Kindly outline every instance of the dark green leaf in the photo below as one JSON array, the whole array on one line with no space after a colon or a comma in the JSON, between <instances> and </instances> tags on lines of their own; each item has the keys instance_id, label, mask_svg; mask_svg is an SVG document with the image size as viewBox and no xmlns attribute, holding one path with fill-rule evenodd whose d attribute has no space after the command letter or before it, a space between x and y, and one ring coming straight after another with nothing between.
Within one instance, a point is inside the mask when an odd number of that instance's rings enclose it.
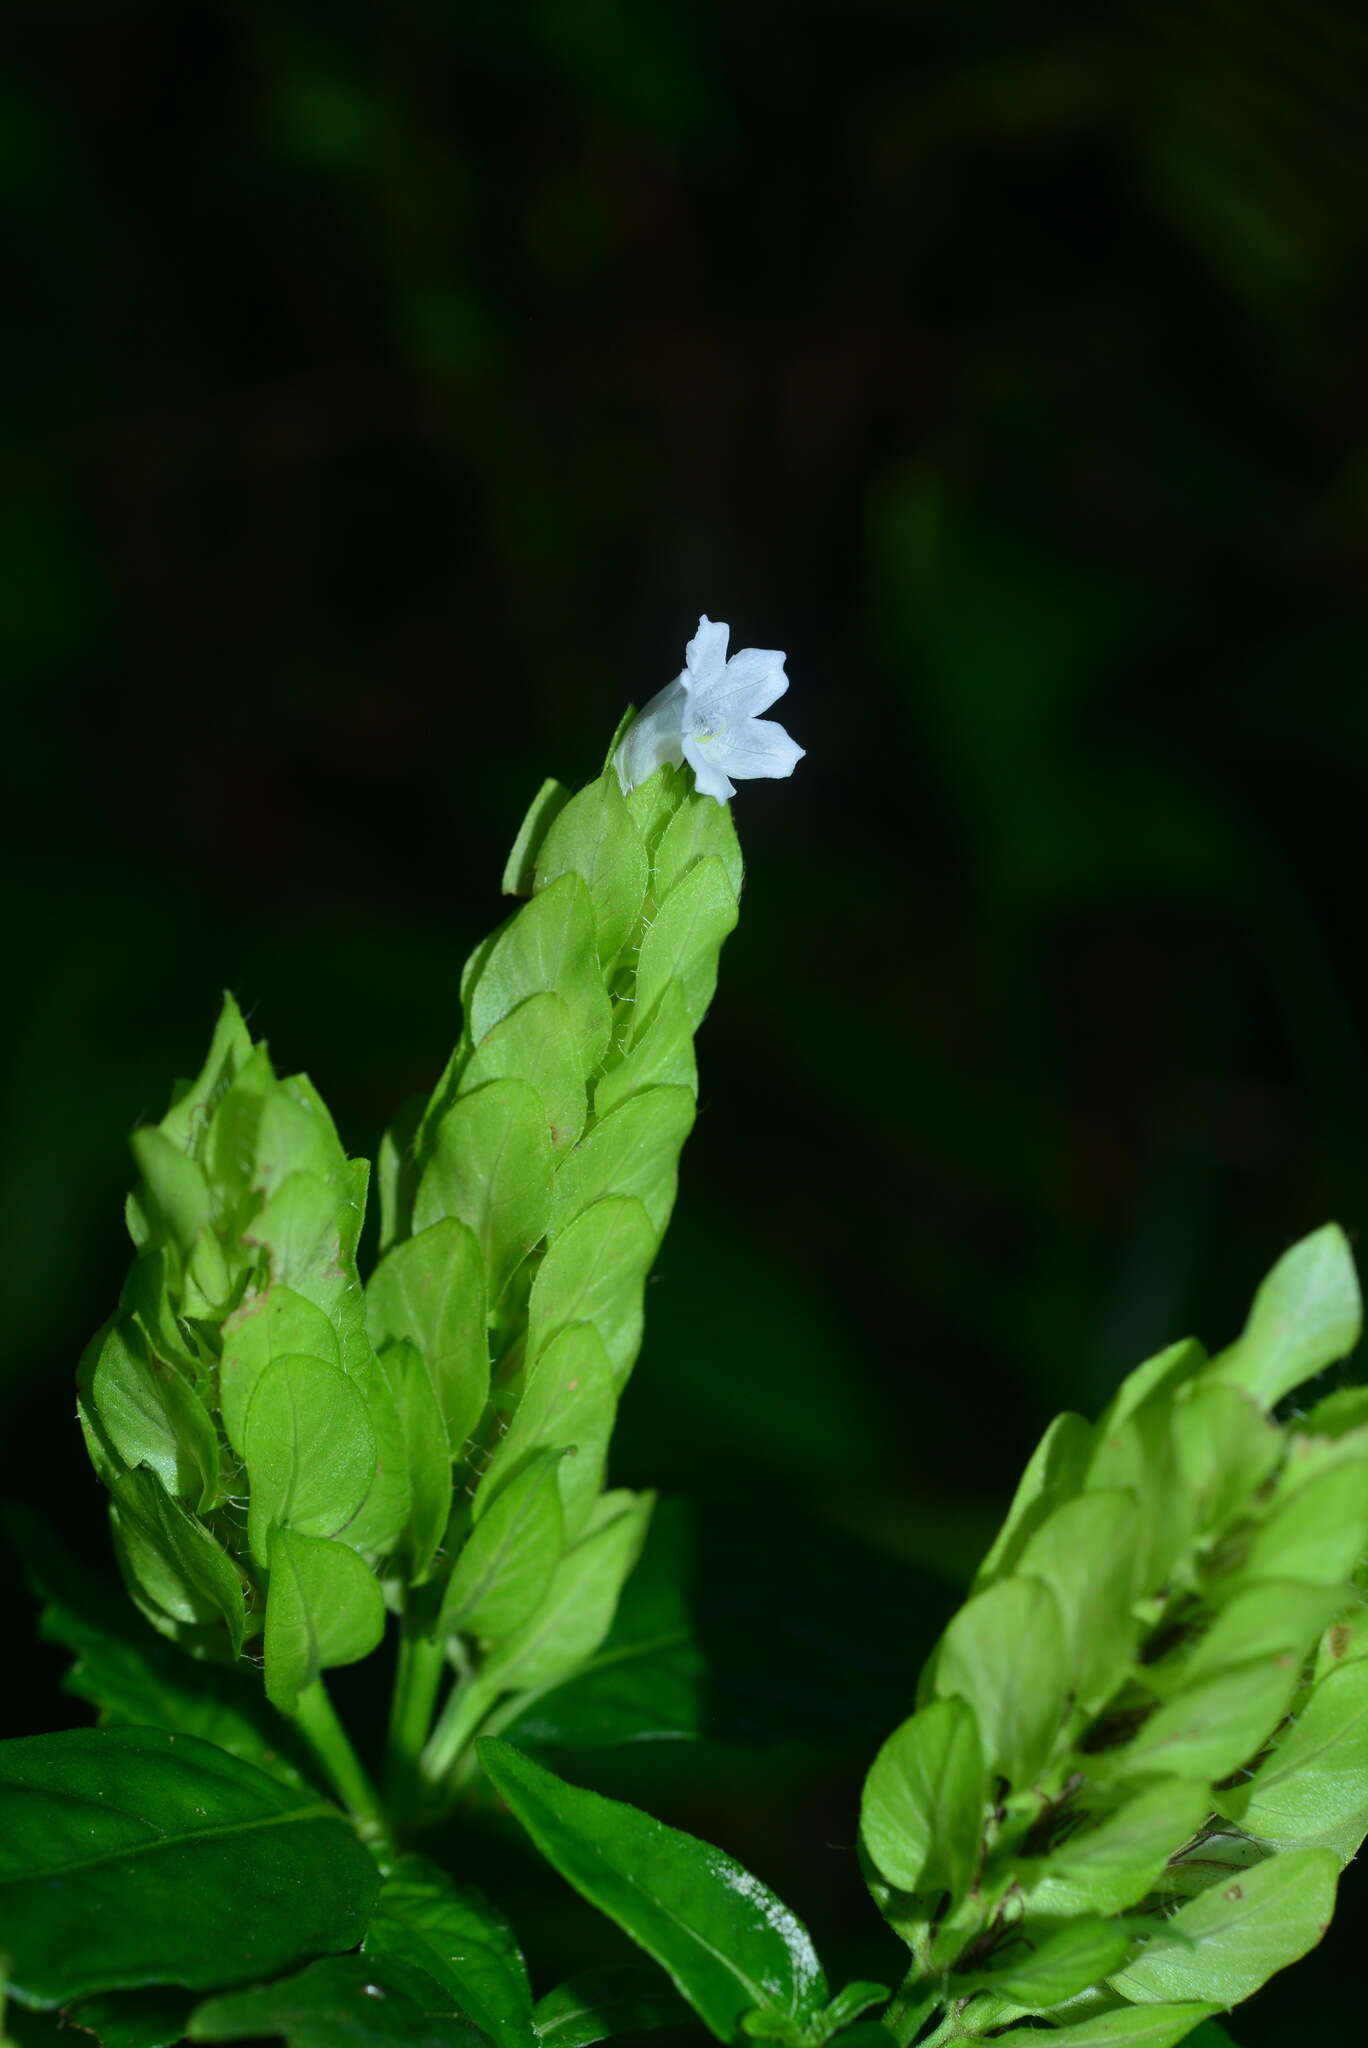
<instances>
[{"instance_id":1,"label":"dark green leaf","mask_svg":"<svg viewBox=\"0 0 1368 2048\"><path fill-rule=\"evenodd\" d=\"M403 1856L387 1879L364 1942L364 1954L423 1970L498 2048L528 2048L535 2043L531 1993L525 1964L508 1920L474 1887L454 1885L440 1868L419 1855Z\"/></svg>"},{"instance_id":2,"label":"dark green leaf","mask_svg":"<svg viewBox=\"0 0 1368 2048\"><path fill-rule=\"evenodd\" d=\"M188 2037L193 2041L238 2041L262 2038L282 2039L291 2048L481 2048L482 2037L464 2016L454 2011L449 1996L424 1972L376 1956L348 1955L317 1962L293 1977L207 2000L192 2015Z\"/></svg>"},{"instance_id":3,"label":"dark green leaf","mask_svg":"<svg viewBox=\"0 0 1368 2048\"><path fill-rule=\"evenodd\" d=\"M379 1885L372 1861L340 1813L196 1739L136 1729L70 1731L0 1744L0 1855L0 1912L16 1990L31 2003L51 2004L107 1989L171 1983L206 1989L285 1969L312 1955L349 1948L361 1937Z\"/></svg>"},{"instance_id":4,"label":"dark green leaf","mask_svg":"<svg viewBox=\"0 0 1368 2048\"><path fill-rule=\"evenodd\" d=\"M716 2036L727 2044L743 2040L743 2020L758 2008L768 2008L801 2031L817 2020L828 1996L825 1980L805 1928L767 1887L718 1849L656 1821L630 1805L570 1786L522 1756L507 1743L485 1740L478 1747L487 1774L544 1855L587 1899L612 1918L660 1963Z\"/></svg>"},{"instance_id":5,"label":"dark green leaf","mask_svg":"<svg viewBox=\"0 0 1368 2048\"><path fill-rule=\"evenodd\" d=\"M151 1988L144 1990L106 1993L69 2007L63 2015L64 2023L97 2036L101 2048L174 2048L183 2041L194 1994L175 1988Z\"/></svg>"},{"instance_id":6,"label":"dark green leaf","mask_svg":"<svg viewBox=\"0 0 1368 2048\"><path fill-rule=\"evenodd\" d=\"M684 2023L689 2017L688 2009L656 1971L628 1966L606 1968L574 1977L540 1999L532 2013L537 2036L546 2048L593 2048L593 2044L606 2039Z\"/></svg>"}]
</instances>

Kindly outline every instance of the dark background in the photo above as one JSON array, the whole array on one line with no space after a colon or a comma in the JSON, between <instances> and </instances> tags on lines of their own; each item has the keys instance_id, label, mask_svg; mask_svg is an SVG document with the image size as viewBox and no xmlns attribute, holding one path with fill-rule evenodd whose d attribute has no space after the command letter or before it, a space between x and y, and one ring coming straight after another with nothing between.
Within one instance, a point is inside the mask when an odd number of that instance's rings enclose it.
<instances>
[{"instance_id":1,"label":"dark background","mask_svg":"<svg viewBox=\"0 0 1368 2048\"><path fill-rule=\"evenodd\" d=\"M136 7L21 3L0 102L0 180L10 256L0 620L8 702L0 754L8 881L0 1479L98 1557L101 1512L72 1424L71 1368L119 1286L128 1133L199 1060L221 986L232 985L284 1068L308 1068L358 1152L446 1054L462 957L498 916L502 855L541 776L589 777L623 708L669 680L700 609L790 656L784 720L809 751L791 783L743 785L735 806L750 879L702 1050L703 1102L619 1440L617 1474L698 1500L734 1570L772 1569L818 1601L827 1538L954 1579L970 1570L1039 1428L1063 1404L1095 1410L1123 1370L1175 1335L1232 1336L1255 1281L1290 1240L1332 1215L1361 1238L1368 1206L1360 876L1368 753L1368 370L1361 266L1368 213L1363 16L1331 0L1165 0L1103 10L971 0L543 0ZM814 1918L853 1925L851 1758L807 1771L746 1763L710 1826ZM1250 2045L1329 2028L1361 2002L1362 1876L1349 1877L1334 1944L1241 2016ZM15 1729L77 1717L46 1651L6 1708ZM933 1620L912 1598L882 1625L919 1648Z\"/></svg>"}]
</instances>

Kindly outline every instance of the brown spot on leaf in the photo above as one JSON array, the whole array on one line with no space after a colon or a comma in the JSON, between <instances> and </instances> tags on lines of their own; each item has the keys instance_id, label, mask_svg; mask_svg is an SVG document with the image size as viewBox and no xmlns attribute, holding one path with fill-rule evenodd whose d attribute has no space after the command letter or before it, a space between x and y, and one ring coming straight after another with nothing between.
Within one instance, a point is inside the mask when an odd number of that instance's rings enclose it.
<instances>
[{"instance_id":1,"label":"brown spot on leaf","mask_svg":"<svg viewBox=\"0 0 1368 2048\"><path fill-rule=\"evenodd\" d=\"M1243 1899L1244 1895L1242 1885L1235 1883L1227 1887L1224 1893L1225 1900L1232 1902L1237 1902Z\"/></svg>"}]
</instances>

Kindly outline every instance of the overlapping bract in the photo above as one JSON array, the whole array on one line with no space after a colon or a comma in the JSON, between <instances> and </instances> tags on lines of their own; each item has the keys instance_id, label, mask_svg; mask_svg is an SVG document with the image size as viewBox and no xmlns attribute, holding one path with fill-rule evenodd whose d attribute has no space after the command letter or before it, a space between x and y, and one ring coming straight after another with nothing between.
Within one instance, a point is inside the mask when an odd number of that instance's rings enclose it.
<instances>
[{"instance_id":1,"label":"overlapping bract","mask_svg":"<svg viewBox=\"0 0 1368 2048\"><path fill-rule=\"evenodd\" d=\"M936 1990L963 2036L1048 2014L1063 2043L1133 2006L1174 2042L1314 1946L1330 1917L1340 1870L1368 1831L1368 1578L1368 1389L1344 1389L1283 1422L1273 1405L1353 1348L1360 1326L1359 1291L1345 1238L1332 1225L1292 1248L1261 1287L1241 1338L1212 1360L1195 1341L1176 1345L1132 1373L1096 1426L1064 1415L1045 1434L967 1603L950 1624L924 1674L918 1710L885 1743L865 1783L861 1840L872 1891L910 1945L923 1994Z\"/></svg>"},{"instance_id":2,"label":"overlapping bract","mask_svg":"<svg viewBox=\"0 0 1368 2048\"><path fill-rule=\"evenodd\" d=\"M127 1211L137 1254L116 1315L90 1346L80 1372L80 1410L93 1462L110 1493L116 1545L131 1594L155 1625L201 1656L263 1655L268 1695L288 1713L323 1669L366 1655L382 1635L386 1602L417 1588L432 1639L465 1638L459 1654L480 1702L556 1681L598 1647L644 1535L651 1497L602 1490L616 1403L640 1345L643 1286L673 1204L677 1159L696 1106L693 1034L713 994L719 948L735 921L742 868L729 813L691 793L685 771L666 768L625 798L612 767L575 797L549 783L535 800L505 873L505 892L526 899L466 965L462 1037L430 1101L415 1106L380 1149L380 1261L364 1288L357 1263L369 1168L347 1158L323 1103L305 1077L279 1078L228 997L203 1071L133 1143L142 1178Z\"/></svg>"}]
</instances>

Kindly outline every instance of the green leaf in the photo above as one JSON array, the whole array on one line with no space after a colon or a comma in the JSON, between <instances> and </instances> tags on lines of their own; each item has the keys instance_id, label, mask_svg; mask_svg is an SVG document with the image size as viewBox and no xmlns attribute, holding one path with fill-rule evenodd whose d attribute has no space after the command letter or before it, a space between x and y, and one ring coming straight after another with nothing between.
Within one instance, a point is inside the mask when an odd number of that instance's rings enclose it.
<instances>
[{"instance_id":1,"label":"green leaf","mask_svg":"<svg viewBox=\"0 0 1368 2048\"><path fill-rule=\"evenodd\" d=\"M856 1981L848 1984L832 1998L821 2018L819 2029L828 2039L832 2034L845 2030L873 2005L887 2001L890 1995L889 1986L871 1981Z\"/></svg>"},{"instance_id":2,"label":"green leaf","mask_svg":"<svg viewBox=\"0 0 1368 2048\"><path fill-rule=\"evenodd\" d=\"M361 1395L376 1444L376 1471L362 1505L339 1533L346 1545L374 1560L388 1555L408 1526L413 1509L404 1426L385 1375L358 1315L354 1329L344 1340L344 1357L350 1356L346 1374Z\"/></svg>"},{"instance_id":3,"label":"green leaf","mask_svg":"<svg viewBox=\"0 0 1368 2048\"><path fill-rule=\"evenodd\" d=\"M1196 1339L1181 1339L1148 1359L1126 1376L1096 1425L1099 1439L1117 1429L1147 1405L1168 1407L1170 1397L1204 1368L1207 1362L1206 1351Z\"/></svg>"},{"instance_id":4,"label":"green leaf","mask_svg":"<svg viewBox=\"0 0 1368 2048\"><path fill-rule=\"evenodd\" d=\"M1368 1831L1368 1662L1360 1661L1330 1672L1317 1685L1290 1725L1280 1735L1271 1754L1250 1780L1219 1795L1220 1811L1254 1837L1281 1842L1332 1837L1347 1826ZM1358 1846L1356 1842L1342 1852L1346 1858Z\"/></svg>"},{"instance_id":5,"label":"green leaf","mask_svg":"<svg viewBox=\"0 0 1368 2048\"><path fill-rule=\"evenodd\" d=\"M976 1593L1012 1572L1026 1540L1054 1508L1081 1488L1094 1441L1094 1429L1081 1415L1066 1413L1057 1416L1046 1430L1027 1465L1001 1529L980 1566L975 1582Z\"/></svg>"},{"instance_id":6,"label":"green leaf","mask_svg":"<svg viewBox=\"0 0 1368 2048\"><path fill-rule=\"evenodd\" d=\"M1138 1957L1112 1979L1114 1987L1134 2002L1201 1997L1227 2007L1253 1994L1271 1977L1316 1946L1332 1916L1341 1862L1329 1849L1314 1848L1282 1853L1241 1872L1235 1880L1210 1886L1164 1921Z\"/></svg>"},{"instance_id":7,"label":"green leaf","mask_svg":"<svg viewBox=\"0 0 1368 2048\"><path fill-rule=\"evenodd\" d=\"M1080 1828L1039 1864L1023 1866L1021 1877L1032 1919L1088 1913L1112 1914L1126 1911L1146 1897L1158 1881L1170 1859L1185 1847L1207 1817L1211 1804L1204 1784L1162 1779L1143 1789L1101 1822Z\"/></svg>"},{"instance_id":8,"label":"green leaf","mask_svg":"<svg viewBox=\"0 0 1368 2048\"><path fill-rule=\"evenodd\" d=\"M507 896L530 897L533 892L537 857L543 841L555 819L570 800L571 792L554 778L547 778L534 797L522 822L505 866L501 882L501 893Z\"/></svg>"},{"instance_id":9,"label":"green leaf","mask_svg":"<svg viewBox=\"0 0 1368 2048\"><path fill-rule=\"evenodd\" d=\"M988 1771L973 1710L960 1697L938 1699L905 1722L882 1746L866 1779L861 1810L861 1835L869 1855L882 1875L898 1889L908 1892L947 1890L953 1907L963 1896L974 1875L980 1850L988 1792Z\"/></svg>"},{"instance_id":10,"label":"green leaf","mask_svg":"<svg viewBox=\"0 0 1368 2048\"><path fill-rule=\"evenodd\" d=\"M536 865L536 889L543 890L564 874L578 874L587 885L596 917L598 957L604 968L609 969L636 930L650 873L646 851L623 796L616 770L610 767L560 810L546 835Z\"/></svg>"},{"instance_id":11,"label":"green leaf","mask_svg":"<svg viewBox=\"0 0 1368 2048\"><path fill-rule=\"evenodd\" d=\"M266 1694L273 1704L286 1714L294 1712L301 1694L326 1669L353 1662L370 1654L384 1636L385 1608L379 1584L358 1554L344 1544L279 1527L272 1540L264 1638Z\"/></svg>"},{"instance_id":12,"label":"green leaf","mask_svg":"<svg viewBox=\"0 0 1368 2048\"><path fill-rule=\"evenodd\" d=\"M1130 1610L1135 1594L1140 1531L1136 1497L1127 1490L1089 1490L1055 1508L1027 1540L1014 1569L1019 1575L1044 1582L1055 1596L1065 1631L1070 1688L1084 1707L1100 1705L1118 1685L1131 1660L1139 1630Z\"/></svg>"},{"instance_id":13,"label":"green leaf","mask_svg":"<svg viewBox=\"0 0 1368 2048\"><path fill-rule=\"evenodd\" d=\"M1362 1462L1350 1461L1334 1465L1296 1486L1290 1494L1276 1499L1265 1521L1255 1530L1240 1571L1243 1579L1273 1578L1301 1580L1314 1584L1331 1584L1349 1581L1368 1547L1368 1487Z\"/></svg>"},{"instance_id":14,"label":"green leaf","mask_svg":"<svg viewBox=\"0 0 1368 2048\"><path fill-rule=\"evenodd\" d=\"M1277 1463L1283 1448L1282 1434L1265 1416L1251 1395L1225 1382L1205 1378L1182 1388L1174 1407L1173 1425L1175 1450L1182 1481L1194 1507L1197 1530L1219 1530L1248 1506Z\"/></svg>"},{"instance_id":15,"label":"green leaf","mask_svg":"<svg viewBox=\"0 0 1368 2048\"><path fill-rule=\"evenodd\" d=\"M680 807L688 803L694 793L692 772L683 766L665 764L626 795L627 807L650 856L654 859L662 834Z\"/></svg>"},{"instance_id":16,"label":"green leaf","mask_svg":"<svg viewBox=\"0 0 1368 2048\"><path fill-rule=\"evenodd\" d=\"M487 1266L490 1305L497 1302L510 1276L545 1232L551 1209L552 1167L547 1114L540 1097L526 1082L509 1079L489 1082L475 1093L461 1096L442 1118L434 1135L431 1157L419 1183L414 1212L415 1227L419 1232L453 1216L472 1229Z\"/></svg>"},{"instance_id":17,"label":"green leaf","mask_svg":"<svg viewBox=\"0 0 1368 2048\"><path fill-rule=\"evenodd\" d=\"M183 2039L194 1996L181 1989L156 1987L138 1991L105 1993L67 2008L63 2016L64 2024L97 2036L101 2048L175 2048Z\"/></svg>"},{"instance_id":18,"label":"green leaf","mask_svg":"<svg viewBox=\"0 0 1368 2048\"><path fill-rule=\"evenodd\" d=\"M679 983L689 1025L696 1029L710 1004L716 983L719 949L738 920L737 901L721 859L711 855L697 862L661 903L640 947L636 980L637 1036L643 1035L658 1001L671 983Z\"/></svg>"},{"instance_id":19,"label":"green leaf","mask_svg":"<svg viewBox=\"0 0 1368 2048\"><path fill-rule=\"evenodd\" d=\"M130 1468L144 1463L154 1471L168 1492L185 1501L195 1513L209 1510L219 1499L219 1446L213 1423L197 1393L173 1366L154 1357L141 1329L126 1318L108 1326L91 1377L91 1396L113 1447Z\"/></svg>"},{"instance_id":20,"label":"green leaf","mask_svg":"<svg viewBox=\"0 0 1368 2048\"><path fill-rule=\"evenodd\" d=\"M292 1977L211 1999L200 2005L190 2019L190 2040L237 2042L261 2038L281 2039L291 2048L481 2048L482 2038L464 2016L452 2011L450 1997L425 1973L391 1960L362 1954L332 1957L314 1964Z\"/></svg>"},{"instance_id":21,"label":"green leaf","mask_svg":"<svg viewBox=\"0 0 1368 2048\"><path fill-rule=\"evenodd\" d=\"M1124 1750L1107 1751L1092 1760L1100 1775L1108 1770L1125 1778L1163 1772L1179 1778L1210 1783L1227 1775L1254 1756L1287 1709L1299 1678L1295 1667L1269 1658L1252 1658L1203 1675L1156 1710Z\"/></svg>"},{"instance_id":22,"label":"green leaf","mask_svg":"<svg viewBox=\"0 0 1368 2048\"><path fill-rule=\"evenodd\" d=\"M1266 1409L1328 1365L1345 1357L1358 1341L1361 1325L1361 1298L1351 1250L1340 1226L1331 1223L1299 1242L1286 1253L1258 1288L1243 1335L1212 1362L1212 1377L1242 1388Z\"/></svg>"},{"instance_id":23,"label":"green leaf","mask_svg":"<svg viewBox=\"0 0 1368 2048\"><path fill-rule=\"evenodd\" d=\"M1175 2048L1221 2005L1219 2000L1120 2009L1051 2030L1045 2037L1050 2048ZM1014 2029L994 2037L995 2048L1042 2048L1042 2034L1034 2028Z\"/></svg>"},{"instance_id":24,"label":"green leaf","mask_svg":"<svg viewBox=\"0 0 1368 2048\"><path fill-rule=\"evenodd\" d=\"M488 1639L506 1637L530 1619L545 1598L564 1546L565 1530L556 1473L557 1455L541 1451L500 1493L489 1510L476 1524L459 1555L446 1588L437 1629L440 1638L461 1632Z\"/></svg>"},{"instance_id":25,"label":"green leaf","mask_svg":"<svg viewBox=\"0 0 1368 2048\"><path fill-rule=\"evenodd\" d=\"M424 1971L498 2048L531 2048L535 2043L530 1986L524 1961L507 1918L476 1888L454 1885L441 1869L420 1855L406 1855L398 1861L384 1886L364 1943L364 1954Z\"/></svg>"},{"instance_id":26,"label":"green leaf","mask_svg":"<svg viewBox=\"0 0 1368 2048\"><path fill-rule=\"evenodd\" d=\"M556 993L530 996L492 1029L474 1052L461 1077L461 1094L471 1094L498 1079L520 1080L532 1087L543 1106L552 1150L556 1153L577 1142L587 1120L584 1062L567 1007Z\"/></svg>"},{"instance_id":27,"label":"green leaf","mask_svg":"<svg viewBox=\"0 0 1368 2048\"><path fill-rule=\"evenodd\" d=\"M404 1545L404 1562L409 1584L423 1584L446 1532L453 1498L452 1460L444 1422L427 1363L414 1344L402 1343L390 1346L380 1359L401 1425L410 1489L410 1507Z\"/></svg>"},{"instance_id":28,"label":"green leaf","mask_svg":"<svg viewBox=\"0 0 1368 2048\"><path fill-rule=\"evenodd\" d=\"M427 1103L423 1095L413 1095L405 1102L382 1136L377 1156L376 1173L379 1208L379 1251L382 1256L400 1239L409 1235L413 1195L418 1175L416 1146Z\"/></svg>"},{"instance_id":29,"label":"green leaf","mask_svg":"<svg viewBox=\"0 0 1368 2048\"><path fill-rule=\"evenodd\" d=\"M595 911L587 888L579 876L566 873L523 906L504 929L479 968L469 993L468 1010L471 1039L478 1046L492 1029L531 995L549 992L559 994L569 1010L586 1069L596 1065L606 1049L610 1032L610 1005L597 962Z\"/></svg>"},{"instance_id":30,"label":"green leaf","mask_svg":"<svg viewBox=\"0 0 1368 2048\"><path fill-rule=\"evenodd\" d=\"M336 1321L341 1303L356 1283L344 1268L342 1245L344 1204L333 1188L315 1175L297 1172L284 1179L255 1216L241 1242L263 1250L269 1287L283 1286L305 1297Z\"/></svg>"},{"instance_id":31,"label":"green leaf","mask_svg":"<svg viewBox=\"0 0 1368 2048\"><path fill-rule=\"evenodd\" d=\"M656 898L662 901L699 860L712 856L719 860L734 898L740 895L743 876L743 862L730 807L694 793L677 809L662 831L652 860Z\"/></svg>"},{"instance_id":32,"label":"green leaf","mask_svg":"<svg viewBox=\"0 0 1368 2048\"><path fill-rule=\"evenodd\" d=\"M1018 1791L1025 1788L1045 1760L1061 1721L1068 1678L1068 1650L1058 1603L1049 1588L1035 1579L1004 1579L969 1601L950 1622L935 1660L934 1687L940 1697L959 1695L974 1709L989 1770L1005 1775Z\"/></svg>"},{"instance_id":33,"label":"green leaf","mask_svg":"<svg viewBox=\"0 0 1368 2048\"><path fill-rule=\"evenodd\" d=\"M396 1341L412 1342L427 1362L453 1454L458 1454L478 1423L489 1394L489 1364L483 1259L472 1231L455 1218L447 1218L386 1253L368 1282L367 1315L372 1339L379 1348Z\"/></svg>"},{"instance_id":34,"label":"green leaf","mask_svg":"<svg viewBox=\"0 0 1368 2048\"><path fill-rule=\"evenodd\" d=\"M1203 1637L1189 1653L1176 1661L1172 1680L1184 1687L1203 1675L1255 1657L1300 1664L1319 1635L1343 1608L1348 1594L1344 1587L1316 1587L1297 1581L1260 1581L1241 1585L1218 1613ZM1145 1673L1150 1682L1168 1675L1163 1664Z\"/></svg>"},{"instance_id":35,"label":"green leaf","mask_svg":"<svg viewBox=\"0 0 1368 2048\"><path fill-rule=\"evenodd\" d=\"M726 2044L743 2040L743 2020L758 2007L769 2008L802 2031L815 2021L825 2005L828 1990L809 1936L798 1920L766 1886L717 1848L662 1824L630 1805L567 1785L505 1743L486 1739L478 1744L480 1759L493 1784L531 1836L539 1850L581 1894L615 1921L663 1967L714 2034Z\"/></svg>"},{"instance_id":36,"label":"green leaf","mask_svg":"<svg viewBox=\"0 0 1368 2048\"><path fill-rule=\"evenodd\" d=\"M284 1526L304 1536L335 1536L345 1528L367 1496L376 1468L376 1441L361 1393L340 1367L307 1357L276 1357L260 1374L244 1422L244 1451L249 1479L248 1536L252 1554L263 1566L269 1561L274 1530Z\"/></svg>"},{"instance_id":37,"label":"green leaf","mask_svg":"<svg viewBox=\"0 0 1368 2048\"><path fill-rule=\"evenodd\" d=\"M123 1555L152 1603L173 1621L216 1631L219 1622L226 1628L226 1645L235 1657L241 1648L246 1626L242 1583L230 1558L207 1529L168 1495L154 1473L145 1466L123 1478L110 1518L123 1542Z\"/></svg>"},{"instance_id":38,"label":"green leaf","mask_svg":"<svg viewBox=\"0 0 1368 2048\"><path fill-rule=\"evenodd\" d=\"M240 1455L244 1453L246 1413L258 1379L272 1359L300 1355L320 1359L333 1366L341 1364L338 1337L334 1324L318 1306L287 1288L277 1287L248 1299L223 1325L223 1349L219 1373L220 1409L229 1442Z\"/></svg>"},{"instance_id":39,"label":"green leaf","mask_svg":"<svg viewBox=\"0 0 1368 2048\"><path fill-rule=\"evenodd\" d=\"M545 2048L591 2048L603 2040L687 2022L688 2009L655 1971L628 1965L605 1968L578 1975L544 1996L534 2008L533 2019L538 2038Z\"/></svg>"},{"instance_id":40,"label":"green leaf","mask_svg":"<svg viewBox=\"0 0 1368 2048\"><path fill-rule=\"evenodd\" d=\"M180 1084L174 1092L172 1105L160 1122L162 1133L182 1151L193 1152L218 1102L252 1054L252 1042L234 997L226 991L204 1066L194 1081Z\"/></svg>"},{"instance_id":41,"label":"green leaf","mask_svg":"<svg viewBox=\"0 0 1368 2048\"><path fill-rule=\"evenodd\" d=\"M130 1143L142 1182L138 1198L157 1241L174 1249L183 1267L195 1252L201 1233L210 1226L212 1209L207 1179L198 1163L155 1126L135 1130Z\"/></svg>"},{"instance_id":42,"label":"green leaf","mask_svg":"<svg viewBox=\"0 0 1368 2048\"><path fill-rule=\"evenodd\" d=\"M7 1513L24 1570L36 1595L45 1601L39 1628L41 1637L68 1650L77 1661L63 1679L64 1689L98 1708L105 1723L130 1724L195 1735L297 1787L305 1783L308 1760L294 1736L263 1699L259 1678L241 1666L217 1665L189 1657L152 1630L115 1586L85 1571L40 1523L13 1507Z\"/></svg>"},{"instance_id":43,"label":"green leaf","mask_svg":"<svg viewBox=\"0 0 1368 2048\"><path fill-rule=\"evenodd\" d=\"M633 1199L613 1196L598 1201L566 1227L548 1248L532 1283L528 1315L528 1357L533 1364L560 1331L573 1323L591 1324L603 1344L618 1388L626 1380L640 1344L643 1319L642 1297L645 1278L655 1254L656 1236L647 1213Z\"/></svg>"},{"instance_id":44,"label":"green leaf","mask_svg":"<svg viewBox=\"0 0 1368 2048\"><path fill-rule=\"evenodd\" d=\"M540 1452L548 1450L567 1453L555 1461L566 1536L571 1541L579 1535L600 1492L616 1408L616 1397L609 1359L593 1326L576 1323L563 1330L538 1355L508 1427L486 1469L474 1502L477 1523L506 1486Z\"/></svg>"},{"instance_id":45,"label":"green leaf","mask_svg":"<svg viewBox=\"0 0 1368 2048\"><path fill-rule=\"evenodd\" d=\"M693 1094L685 1087L655 1087L636 1094L599 1122L565 1160L556 1177L550 1231L552 1238L603 1196L632 1197L642 1204L658 1237L662 1234L674 1203L679 1152L692 1126L696 1107Z\"/></svg>"},{"instance_id":46,"label":"green leaf","mask_svg":"<svg viewBox=\"0 0 1368 2048\"><path fill-rule=\"evenodd\" d=\"M995 1969L971 1974L964 1981L964 1988L983 1988L1021 2008L1044 2012L1101 1983L1122 1965L1134 1945L1134 1936L1126 1927L1094 1915L1084 1915L1048 1935L1034 1950L1016 1955Z\"/></svg>"},{"instance_id":47,"label":"green leaf","mask_svg":"<svg viewBox=\"0 0 1368 2048\"><path fill-rule=\"evenodd\" d=\"M652 1494L601 1497L608 1519L594 1527L559 1560L542 1603L522 1626L499 1640L480 1675L480 1683L492 1690L527 1690L556 1684L595 1652L611 1625L622 1587L639 1555L654 1502Z\"/></svg>"},{"instance_id":48,"label":"green leaf","mask_svg":"<svg viewBox=\"0 0 1368 2048\"><path fill-rule=\"evenodd\" d=\"M603 1120L635 1094L654 1086L685 1087L696 1100L699 1087L693 1034L685 1007L683 991L679 984L671 984L665 991L645 1029L627 1054L600 1076L595 1086L594 1113Z\"/></svg>"},{"instance_id":49,"label":"green leaf","mask_svg":"<svg viewBox=\"0 0 1368 2048\"><path fill-rule=\"evenodd\" d=\"M0 1743L0 1838L0 1910L14 1988L29 2003L51 2005L99 1991L163 1984L208 1988L290 1968L308 1956L353 1947L363 1932L379 1885L372 1860L339 1812L194 1738L136 1729L85 1729Z\"/></svg>"}]
</instances>

